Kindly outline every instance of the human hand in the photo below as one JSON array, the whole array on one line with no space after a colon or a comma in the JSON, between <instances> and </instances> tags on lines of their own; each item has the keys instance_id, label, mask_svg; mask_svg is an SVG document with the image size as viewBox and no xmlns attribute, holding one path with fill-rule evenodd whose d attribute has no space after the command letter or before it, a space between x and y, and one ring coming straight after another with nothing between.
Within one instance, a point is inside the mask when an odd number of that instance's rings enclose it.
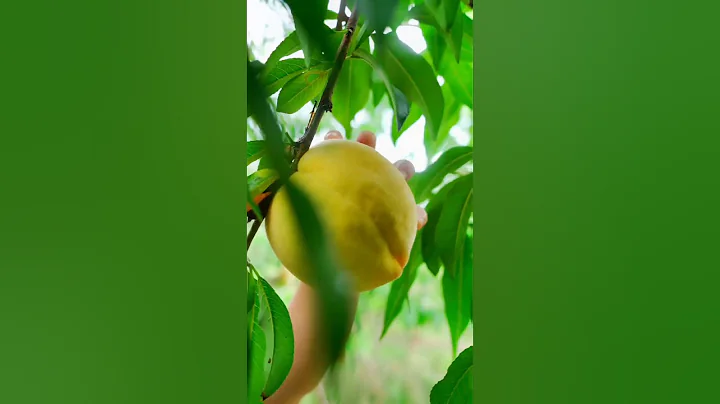
<instances>
[{"instance_id":1,"label":"human hand","mask_svg":"<svg viewBox=\"0 0 720 404\"><path fill-rule=\"evenodd\" d=\"M400 160L394 163L394 164L403 175L406 181L410 180L415 173L415 169L412 163L407 160ZM356 141L375 149L376 145L376 138L375 134L369 131L362 131L359 135ZM418 223L417 227L419 231L427 222L428 218L426 211L421 206L416 205L417 212ZM325 135L325 141L347 141L343 135L340 132L332 130Z\"/></svg>"}]
</instances>

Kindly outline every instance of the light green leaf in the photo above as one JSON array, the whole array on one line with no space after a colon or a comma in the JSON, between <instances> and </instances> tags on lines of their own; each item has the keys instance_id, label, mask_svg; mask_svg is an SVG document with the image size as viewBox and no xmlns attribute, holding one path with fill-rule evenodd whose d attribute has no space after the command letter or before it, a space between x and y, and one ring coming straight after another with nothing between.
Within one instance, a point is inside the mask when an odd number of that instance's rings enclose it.
<instances>
[{"instance_id":1,"label":"light green leaf","mask_svg":"<svg viewBox=\"0 0 720 404\"><path fill-rule=\"evenodd\" d=\"M417 271L423 260L422 255L422 230L420 230L416 236L410 255L408 263L404 269L402 275L391 284L391 289L388 296L385 313L384 322L381 338L385 335L393 321L401 311L404 303L407 300L409 291L417 275Z\"/></svg>"},{"instance_id":2,"label":"light green leaf","mask_svg":"<svg viewBox=\"0 0 720 404\"><path fill-rule=\"evenodd\" d=\"M414 175L408 183L409 183L418 204L428 199L435 188L440 185L446 176L456 171L468 162L472 160L472 148L468 146L458 146L447 150L434 162L423 171Z\"/></svg>"},{"instance_id":3,"label":"light green leaf","mask_svg":"<svg viewBox=\"0 0 720 404\"><path fill-rule=\"evenodd\" d=\"M271 71L280 60L284 57L299 51L301 50L301 46L296 32L293 31L276 47L270 55L265 63L265 71L267 72Z\"/></svg>"},{"instance_id":4,"label":"light green leaf","mask_svg":"<svg viewBox=\"0 0 720 404\"><path fill-rule=\"evenodd\" d=\"M435 276L439 273L442 263L435 244L436 232L437 227L444 204L446 202L448 193L457 181L457 178L439 190L437 194L432 195L425 209L428 215L428 220L422 231L422 252L423 258L430 272Z\"/></svg>"},{"instance_id":5,"label":"light green leaf","mask_svg":"<svg viewBox=\"0 0 720 404\"><path fill-rule=\"evenodd\" d=\"M255 302L258 291L257 286L257 282L251 269L253 267L248 262L247 269L247 313L251 313L254 307Z\"/></svg>"},{"instance_id":6,"label":"light green leaf","mask_svg":"<svg viewBox=\"0 0 720 404\"><path fill-rule=\"evenodd\" d=\"M267 188L280 178L276 170L268 168L266 169L260 169L248 176L247 181L248 186L249 190L249 197L254 198L259 195L267 189Z\"/></svg>"},{"instance_id":7,"label":"light green leaf","mask_svg":"<svg viewBox=\"0 0 720 404\"><path fill-rule=\"evenodd\" d=\"M393 85L399 89L411 102L419 105L433 134L437 133L441 123L444 106L441 90L434 71L428 62L405 44L393 33L381 36L376 36L376 58Z\"/></svg>"},{"instance_id":8,"label":"light green leaf","mask_svg":"<svg viewBox=\"0 0 720 404\"><path fill-rule=\"evenodd\" d=\"M444 378L433 387L430 394L430 404L467 404L473 402L473 347L471 346L462 352L458 356L450 366Z\"/></svg>"},{"instance_id":9,"label":"light green leaf","mask_svg":"<svg viewBox=\"0 0 720 404\"><path fill-rule=\"evenodd\" d=\"M386 91L385 84L381 82L373 82L372 88L373 106L376 107L380 104L386 93Z\"/></svg>"},{"instance_id":10,"label":"light green leaf","mask_svg":"<svg viewBox=\"0 0 720 404\"><path fill-rule=\"evenodd\" d=\"M255 302L251 311L248 315L248 402L252 404L260 404L262 401L262 391L266 382L266 377L264 369L264 362L266 351L266 337L264 332L258 322L258 319L261 303L259 294L256 294Z\"/></svg>"},{"instance_id":11,"label":"light green leaf","mask_svg":"<svg viewBox=\"0 0 720 404\"><path fill-rule=\"evenodd\" d=\"M460 0L427 0L426 4L434 15L442 30L446 32L449 32L454 24L456 18L460 9Z\"/></svg>"},{"instance_id":12,"label":"light green leaf","mask_svg":"<svg viewBox=\"0 0 720 404\"><path fill-rule=\"evenodd\" d=\"M365 49L359 48L354 52L353 56L361 59L368 63L373 70L385 84L387 93L392 107L394 111L397 131L405 127L406 121L410 112L410 105L405 93L394 85L393 84L389 75L373 56L367 51Z\"/></svg>"},{"instance_id":13,"label":"light green leaf","mask_svg":"<svg viewBox=\"0 0 720 404\"><path fill-rule=\"evenodd\" d=\"M278 97L277 108L278 113L292 114L298 111L309 102L319 97L322 93L327 82L329 74L329 70L321 70L311 69L296 77L289 81L282 89Z\"/></svg>"},{"instance_id":14,"label":"light green leaf","mask_svg":"<svg viewBox=\"0 0 720 404\"><path fill-rule=\"evenodd\" d=\"M465 21L462 17L464 16L460 7L456 7L456 18L454 23L451 27L446 33L446 37L448 38L448 43L451 44L452 49L455 56L455 61L459 63L460 62L462 42L463 42L464 32L463 25Z\"/></svg>"},{"instance_id":15,"label":"light green leaf","mask_svg":"<svg viewBox=\"0 0 720 404\"><path fill-rule=\"evenodd\" d=\"M247 145L246 152L247 166L256 161L261 158L265 155L265 146L264 141L260 140L256 141L249 141L245 144Z\"/></svg>"},{"instance_id":16,"label":"light green leaf","mask_svg":"<svg viewBox=\"0 0 720 404\"><path fill-rule=\"evenodd\" d=\"M327 34L328 27L324 23L327 14L328 6L328 0L282 0L289 8L291 12L298 37L308 68L311 64L311 61L314 56L321 54L327 56L338 49L334 49Z\"/></svg>"},{"instance_id":17,"label":"light green leaf","mask_svg":"<svg viewBox=\"0 0 720 404\"><path fill-rule=\"evenodd\" d=\"M447 43L443 35L437 32L437 28L431 25L422 25L421 28L422 32L427 45L427 51L429 52L435 71L439 71L441 64L447 45Z\"/></svg>"},{"instance_id":18,"label":"light green leaf","mask_svg":"<svg viewBox=\"0 0 720 404\"><path fill-rule=\"evenodd\" d=\"M305 59L295 58L285 59L280 61L269 71L263 76L263 83L267 90L267 94L272 95L278 91L290 80L296 77L306 70Z\"/></svg>"},{"instance_id":19,"label":"light green leaf","mask_svg":"<svg viewBox=\"0 0 720 404\"><path fill-rule=\"evenodd\" d=\"M448 321L454 356L457 350L458 341L466 329L471 319L472 313L473 273L472 250L472 240L463 232L464 236L457 267L454 276L447 271L447 265L443 277L442 282L443 296L445 304L445 314Z\"/></svg>"},{"instance_id":20,"label":"light green leaf","mask_svg":"<svg viewBox=\"0 0 720 404\"><path fill-rule=\"evenodd\" d=\"M351 123L357 113L363 109L367 103L370 94L370 90L372 75L372 70L370 66L362 60L349 58L344 62L333 93L332 102L332 114L337 120L346 129L346 136L350 137L351 129L352 131Z\"/></svg>"},{"instance_id":21,"label":"light green leaf","mask_svg":"<svg viewBox=\"0 0 720 404\"><path fill-rule=\"evenodd\" d=\"M436 247L446 272L455 277L462 267L468 223L472 210L473 186L472 181L473 175L469 174L459 178L449 191L447 199L443 207L438 223L435 236Z\"/></svg>"},{"instance_id":22,"label":"light green leaf","mask_svg":"<svg viewBox=\"0 0 720 404\"><path fill-rule=\"evenodd\" d=\"M269 324L266 334L268 341L267 346L272 348L271 355L267 355L266 368L269 368L266 372L268 376L263 392L266 397L272 395L280 386L288 375L293 362L294 350L294 336L291 321L288 310L283 302L268 282L264 278L259 279L260 286L259 291L262 302L266 309L265 314L266 319Z\"/></svg>"}]
</instances>

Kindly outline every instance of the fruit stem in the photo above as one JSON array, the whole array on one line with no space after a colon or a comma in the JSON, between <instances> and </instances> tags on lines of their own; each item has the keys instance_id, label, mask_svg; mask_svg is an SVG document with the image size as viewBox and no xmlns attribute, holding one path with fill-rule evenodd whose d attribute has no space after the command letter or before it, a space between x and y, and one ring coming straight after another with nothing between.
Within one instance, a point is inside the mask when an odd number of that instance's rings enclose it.
<instances>
[{"instance_id":1,"label":"fruit stem","mask_svg":"<svg viewBox=\"0 0 720 404\"><path fill-rule=\"evenodd\" d=\"M332 110L332 95L341 70L348 53L350 44L357 25L358 19L357 6L348 19L346 27L347 31L344 36L340 46L336 55L335 61L326 85L319 102L316 107L316 111L312 114L309 122L303 135L296 144L297 149L297 153L291 168L291 172L297 171L297 167L300 159L308 150L317 132L319 125L324 113ZM340 11L344 13L344 9Z\"/></svg>"}]
</instances>

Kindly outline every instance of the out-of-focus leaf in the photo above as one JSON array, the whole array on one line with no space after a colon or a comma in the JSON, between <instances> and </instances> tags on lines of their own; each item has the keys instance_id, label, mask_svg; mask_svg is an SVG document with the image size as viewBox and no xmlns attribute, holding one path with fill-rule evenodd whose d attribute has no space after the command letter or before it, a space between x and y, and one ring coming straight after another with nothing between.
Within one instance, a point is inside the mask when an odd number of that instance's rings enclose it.
<instances>
[{"instance_id":1,"label":"out-of-focus leaf","mask_svg":"<svg viewBox=\"0 0 720 404\"><path fill-rule=\"evenodd\" d=\"M465 245L467 237L466 233L469 219L472 212L473 184L472 183L473 175L469 174L459 178L449 191L447 199L443 206L436 230L435 238L436 246L446 272L453 277L458 276L463 262Z\"/></svg>"},{"instance_id":2,"label":"out-of-focus leaf","mask_svg":"<svg viewBox=\"0 0 720 404\"><path fill-rule=\"evenodd\" d=\"M464 16L460 7L456 7L456 17L454 20L455 22L447 32L448 42L451 44L453 53L455 56L455 61L459 63L460 62L461 50L464 35L463 25L465 21L462 17Z\"/></svg>"},{"instance_id":3,"label":"out-of-focus leaf","mask_svg":"<svg viewBox=\"0 0 720 404\"><path fill-rule=\"evenodd\" d=\"M426 4L433 13L443 31L448 32L452 27L458 14L460 7L460 0L427 0Z\"/></svg>"},{"instance_id":4,"label":"out-of-focus leaf","mask_svg":"<svg viewBox=\"0 0 720 404\"><path fill-rule=\"evenodd\" d=\"M363 109L367 103L370 94L370 90L372 75L372 70L370 66L362 60L349 58L344 62L333 93L332 100L333 107L332 114L345 129L347 137L351 137L352 128L351 123L357 113Z\"/></svg>"},{"instance_id":5,"label":"out-of-focus leaf","mask_svg":"<svg viewBox=\"0 0 720 404\"><path fill-rule=\"evenodd\" d=\"M427 154L429 158L435 155L440 149L447 139L450 131L454 125L458 123L460 116L461 105L457 100L447 83L442 87L445 103L445 110L443 114L443 122L441 126L436 139L433 139L430 133L426 129L424 140Z\"/></svg>"},{"instance_id":6,"label":"out-of-focus leaf","mask_svg":"<svg viewBox=\"0 0 720 404\"><path fill-rule=\"evenodd\" d=\"M298 111L309 102L319 97L322 93L327 82L329 74L329 70L311 69L292 79L282 88L278 97L277 106L277 111L283 113L292 114Z\"/></svg>"},{"instance_id":7,"label":"out-of-focus leaf","mask_svg":"<svg viewBox=\"0 0 720 404\"><path fill-rule=\"evenodd\" d=\"M339 267L327 244L326 232L315 210L307 196L291 182L286 181L290 178L290 168L284 159L285 151L284 136L276 115L265 95L261 84L253 74L249 74L248 87L249 106L253 111L253 118L263 133L267 144L268 155L271 159L274 168L280 176L280 180L285 186L300 232L299 239L305 243L299 249L305 253L303 258L313 269L312 274L316 275L312 282L320 300L318 318L322 327L320 337L324 342L332 369L344 349L352 322L349 319L351 290L347 276ZM248 70L252 69L248 61Z\"/></svg>"},{"instance_id":8,"label":"out-of-focus leaf","mask_svg":"<svg viewBox=\"0 0 720 404\"><path fill-rule=\"evenodd\" d=\"M252 404L260 404L262 401L262 391L266 382L264 366L264 361L266 350L266 337L261 327L258 322L258 318L261 304L260 295L256 293L253 308L248 315L248 402Z\"/></svg>"},{"instance_id":9,"label":"out-of-focus leaf","mask_svg":"<svg viewBox=\"0 0 720 404\"><path fill-rule=\"evenodd\" d=\"M296 58L292 58L279 61L273 68L273 69L265 74L263 78L263 83L267 90L267 94L272 95L278 91L290 80L296 77L307 69L305 63L304 59Z\"/></svg>"},{"instance_id":10,"label":"out-of-focus leaf","mask_svg":"<svg viewBox=\"0 0 720 404\"><path fill-rule=\"evenodd\" d=\"M292 54L301 50L301 47L297 32L293 31L276 47L270 55L265 63L265 71L267 72L271 71L280 60L284 57Z\"/></svg>"},{"instance_id":11,"label":"out-of-focus leaf","mask_svg":"<svg viewBox=\"0 0 720 404\"><path fill-rule=\"evenodd\" d=\"M262 303L266 308L266 319L269 325L266 335L269 340L267 346L273 348L266 365L267 380L262 394L267 397L273 394L280 386L288 375L293 362L294 350L294 336L291 321L288 310L283 302L269 283L264 279L260 277L259 282L260 286L259 291Z\"/></svg>"},{"instance_id":12,"label":"out-of-focus leaf","mask_svg":"<svg viewBox=\"0 0 720 404\"><path fill-rule=\"evenodd\" d=\"M386 91L385 84L381 82L373 82L372 88L373 106L376 107L380 104L386 93Z\"/></svg>"},{"instance_id":13,"label":"out-of-focus leaf","mask_svg":"<svg viewBox=\"0 0 720 404\"><path fill-rule=\"evenodd\" d=\"M447 150L434 162L428 166L425 170L414 175L408 182L418 203L420 203L428 199L435 188L440 185L446 176L454 172L467 163L472 160L472 148L468 146L457 146Z\"/></svg>"},{"instance_id":14,"label":"out-of-focus leaf","mask_svg":"<svg viewBox=\"0 0 720 404\"><path fill-rule=\"evenodd\" d=\"M386 334L390 326L402 309L403 305L407 298L410 289L417 275L418 267L423 263L422 252L422 230L420 230L416 236L410 255L408 263L404 269L402 275L392 283L390 292L388 296L385 313L384 322L381 338Z\"/></svg>"},{"instance_id":15,"label":"out-of-focus leaf","mask_svg":"<svg viewBox=\"0 0 720 404\"><path fill-rule=\"evenodd\" d=\"M257 286L257 282L251 269L253 267L248 263L247 278L247 313L251 313L254 307L255 302L258 291Z\"/></svg>"},{"instance_id":16,"label":"out-of-focus leaf","mask_svg":"<svg viewBox=\"0 0 720 404\"><path fill-rule=\"evenodd\" d=\"M445 62L443 69L443 75L446 85L452 89L454 97L462 104L472 109L473 107L473 70L472 65L465 63L455 63L454 61Z\"/></svg>"},{"instance_id":17,"label":"out-of-focus leaf","mask_svg":"<svg viewBox=\"0 0 720 404\"><path fill-rule=\"evenodd\" d=\"M447 45L444 36L438 33L437 28L431 25L422 25L421 28L425 40L427 45L427 51L429 52L435 71L439 71L441 64Z\"/></svg>"},{"instance_id":18,"label":"out-of-focus leaf","mask_svg":"<svg viewBox=\"0 0 720 404\"><path fill-rule=\"evenodd\" d=\"M368 63L373 70L385 84L388 96L395 115L396 126L397 130L402 130L410 113L410 105L407 97L405 93L394 85L389 75L373 56L364 49L360 48L354 52L353 56L361 59Z\"/></svg>"},{"instance_id":19,"label":"out-of-focus leaf","mask_svg":"<svg viewBox=\"0 0 720 404\"><path fill-rule=\"evenodd\" d=\"M336 12L331 10L327 10L326 13L325 20L337 20L338 16L338 13Z\"/></svg>"},{"instance_id":20,"label":"out-of-focus leaf","mask_svg":"<svg viewBox=\"0 0 720 404\"><path fill-rule=\"evenodd\" d=\"M443 379L432 388L430 395L430 404L461 404L473 402L473 346L470 347L461 352L449 367L447 372Z\"/></svg>"},{"instance_id":21,"label":"out-of-focus leaf","mask_svg":"<svg viewBox=\"0 0 720 404\"><path fill-rule=\"evenodd\" d=\"M395 16L399 5L405 1L397 0L356 0L355 3L359 12L365 17L370 29L381 32L387 27L392 25Z\"/></svg>"},{"instance_id":22,"label":"out-of-focus leaf","mask_svg":"<svg viewBox=\"0 0 720 404\"><path fill-rule=\"evenodd\" d=\"M268 168L266 169L260 169L248 176L247 181L248 186L249 190L249 197L253 198L260 194L276 181L280 178L276 170Z\"/></svg>"},{"instance_id":23,"label":"out-of-focus leaf","mask_svg":"<svg viewBox=\"0 0 720 404\"><path fill-rule=\"evenodd\" d=\"M247 158L247 166L261 158L265 155L265 143L261 140L257 141L249 141L246 143L247 147L246 149L247 153L246 152Z\"/></svg>"},{"instance_id":24,"label":"out-of-focus leaf","mask_svg":"<svg viewBox=\"0 0 720 404\"><path fill-rule=\"evenodd\" d=\"M473 272L472 253L472 241L465 233L456 272L453 277L447 270L447 265L443 277L442 282L443 296L445 304L445 313L449 327L453 350L453 356L457 351L458 341L467 327L471 319L472 313Z\"/></svg>"},{"instance_id":25,"label":"out-of-focus leaf","mask_svg":"<svg viewBox=\"0 0 720 404\"><path fill-rule=\"evenodd\" d=\"M441 123L444 104L441 90L434 71L428 62L400 40L393 32L388 35L376 35L376 59L389 78L391 83L396 87L413 103L418 104L426 118L426 123L431 129L433 134L437 133Z\"/></svg>"},{"instance_id":26,"label":"out-of-focus leaf","mask_svg":"<svg viewBox=\"0 0 720 404\"><path fill-rule=\"evenodd\" d=\"M257 203L256 204L255 199L251 194L250 189L248 186L247 197L247 203L249 204L251 209L254 213L256 218L261 219L265 216L264 215L261 209Z\"/></svg>"}]
</instances>

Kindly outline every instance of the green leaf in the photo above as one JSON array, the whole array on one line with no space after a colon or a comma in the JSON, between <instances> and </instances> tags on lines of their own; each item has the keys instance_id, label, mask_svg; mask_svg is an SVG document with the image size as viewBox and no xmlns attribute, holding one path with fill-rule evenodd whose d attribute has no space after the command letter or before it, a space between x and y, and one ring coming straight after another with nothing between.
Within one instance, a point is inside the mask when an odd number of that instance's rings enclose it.
<instances>
[{"instance_id":1,"label":"green leaf","mask_svg":"<svg viewBox=\"0 0 720 404\"><path fill-rule=\"evenodd\" d=\"M247 189L247 202L250 206L252 210L255 214L258 219L262 219L264 216L258 204L254 202L254 198L251 194L249 186Z\"/></svg>"},{"instance_id":2,"label":"green leaf","mask_svg":"<svg viewBox=\"0 0 720 404\"><path fill-rule=\"evenodd\" d=\"M327 14L328 6L328 0L282 0L289 8L292 15L298 38L306 61L306 65L310 67L312 58L319 54L327 56L337 51L337 47L334 50L329 37L327 34L328 27L324 22Z\"/></svg>"},{"instance_id":3,"label":"green leaf","mask_svg":"<svg viewBox=\"0 0 720 404\"><path fill-rule=\"evenodd\" d=\"M264 169L260 169L248 176L247 181L248 186L249 190L249 197L253 198L259 195L267 189L271 185L279 179L279 176L276 170L269 168Z\"/></svg>"},{"instance_id":4,"label":"green leaf","mask_svg":"<svg viewBox=\"0 0 720 404\"><path fill-rule=\"evenodd\" d=\"M427 51L429 52L435 71L439 71L447 45L444 36L439 33L436 27L429 25L422 25L421 28L425 40L427 45Z\"/></svg>"},{"instance_id":5,"label":"green leaf","mask_svg":"<svg viewBox=\"0 0 720 404\"><path fill-rule=\"evenodd\" d=\"M448 138L450 130L458 123L460 116L461 104L458 102L447 83L442 87L445 104L445 109L443 115L443 121L436 139L433 139L428 130L426 130L424 140L427 154L429 158L435 155L440 149Z\"/></svg>"},{"instance_id":6,"label":"green leaf","mask_svg":"<svg viewBox=\"0 0 720 404\"><path fill-rule=\"evenodd\" d=\"M464 251L466 247L466 235L469 219L472 212L472 200L473 194L472 173L459 178L449 191L438 222L435 238L436 246L446 272L455 277L459 273L463 263Z\"/></svg>"},{"instance_id":7,"label":"green leaf","mask_svg":"<svg viewBox=\"0 0 720 404\"><path fill-rule=\"evenodd\" d=\"M269 330L266 334L269 340L267 346L272 346L272 351L269 357L269 361L266 365L269 369L266 383L262 394L267 397L273 394L280 386L284 381L289 373L293 362L294 350L294 336L290 316L288 310L282 300L268 282L264 279L260 277L259 282L261 286L259 290L263 305L267 307L266 318L269 324Z\"/></svg>"},{"instance_id":8,"label":"green leaf","mask_svg":"<svg viewBox=\"0 0 720 404\"><path fill-rule=\"evenodd\" d=\"M391 289L388 296L385 313L384 322L381 338L385 335L393 321L401 311L404 303L407 300L409 291L417 275L417 271L423 260L422 255L422 230L420 230L416 236L410 255L408 263L404 269L401 276L391 284Z\"/></svg>"},{"instance_id":9,"label":"green leaf","mask_svg":"<svg viewBox=\"0 0 720 404\"><path fill-rule=\"evenodd\" d=\"M276 47L270 55L265 63L265 71L267 72L271 71L280 60L284 57L292 54L301 50L301 47L297 32L293 31Z\"/></svg>"},{"instance_id":10,"label":"green leaf","mask_svg":"<svg viewBox=\"0 0 720 404\"><path fill-rule=\"evenodd\" d=\"M266 377L264 367L264 360L266 352L266 337L258 321L261 304L260 295L256 293L252 311L248 315L248 402L252 404L258 404L262 402L262 391L266 382Z\"/></svg>"},{"instance_id":11,"label":"green leaf","mask_svg":"<svg viewBox=\"0 0 720 404\"><path fill-rule=\"evenodd\" d=\"M367 51L365 49L359 48L354 52L353 56L361 59L368 63L373 70L385 84L387 93L389 97L390 102L395 114L396 125L397 130L402 130L410 113L410 105L405 93L400 89L393 85L390 77L374 57Z\"/></svg>"},{"instance_id":12,"label":"green leaf","mask_svg":"<svg viewBox=\"0 0 720 404\"><path fill-rule=\"evenodd\" d=\"M373 106L376 107L380 104L386 93L386 91L385 84L381 82L373 82L372 88Z\"/></svg>"},{"instance_id":13,"label":"green leaf","mask_svg":"<svg viewBox=\"0 0 720 404\"><path fill-rule=\"evenodd\" d=\"M263 78L263 83L267 90L267 94L272 95L278 91L290 80L296 77L306 70L305 59L295 58L280 60L273 68L273 69L265 74Z\"/></svg>"},{"instance_id":14,"label":"green leaf","mask_svg":"<svg viewBox=\"0 0 720 404\"><path fill-rule=\"evenodd\" d=\"M446 34L448 39L448 43L450 43L452 47L453 52L455 56L455 61L459 63L461 55L461 50L463 39L464 28L463 25L465 21L462 17L464 16L460 7L456 7L456 16L455 23L451 27Z\"/></svg>"},{"instance_id":15,"label":"green leaf","mask_svg":"<svg viewBox=\"0 0 720 404\"><path fill-rule=\"evenodd\" d=\"M257 286L257 282L251 269L253 267L248 262L247 279L247 313L251 313L254 307L255 302L258 291Z\"/></svg>"},{"instance_id":16,"label":"green leaf","mask_svg":"<svg viewBox=\"0 0 720 404\"><path fill-rule=\"evenodd\" d=\"M402 127L398 131L397 127L393 126L391 136L394 145L397 141L404 132L418 121L422 116L422 112L420 108L417 104L411 104L409 108L409 112L406 119Z\"/></svg>"},{"instance_id":17,"label":"green leaf","mask_svg":"<svg viewBox=\"0 0 720 404\"><path fill-rule=\"evenodd\" d=\"M473 402L473 347L471 346L461 352L449 367L444 378L433 387L430 394L430 404L465 404Z\"/></svg>"},{"instance_id":18,"label":"green leaf","mask_svg":"<svg viewBox=\"0 0 720 404\"><path fill-rule=\"evenodd\" d=\"M265 142L261 140L257 141L249 141L246 143L247 147L246 149L247 151L246 156L247 154L247 166L261 158L265 155Z\"/></svg>"},{"instance_id":19,"label":"green leaf","mask_svg":"<svg viewBox=\"0 0 720 404\"><path fill-rule=\"evenodd\" d=\"M281 113L292 114L298 111L309 102L319 97L322 93L327 82L329 74L329 70L311 69L292 79L282 88L278 97L277 107L277 111Z\"/></svg>"},{"instance_id":20,"label":"green leaf","mask_svg":"<svg viewBox=\"0 0 720 404\"><path fill-rule=\"evenodd\" d=\"M460 10L460 0L427 0L426 4L428 5L443 31L450 31Z\"/></svg>"},{"instance_id":21,"label":"green leaf","mask_svg":"<svg viewBox=\"0 0 720 404\"><path fill-rule=\"evenodd\" d=\"M370 29L378 32L382 32L387 27L392 25L400 5L408 2L397 0L358 0L356 1L358 12L365 16L366 20L369 25Z\"/></svg>"},{"instance_id":22,"label":"green leaf","mask_svg":"<svg viewBox=\"0 0 720 404\"><path fill-rule=\"evenodd\" d=\"M444 104L441 90L434 71L428 62L400 40L393 32L382 36L376 36L376 58L393 85L399 89L411 102L419 105L433 134L437 133L441 123Z\"/></svg>"},{"instance_id":23,"label":"green leaf","mask_svg":"<svg viewBox=\"0 0 720 404\"><path fill-rule=\"evenodd\" d=\"M442 262L436 248L435 242L437 225L445 202L449 191L457 180L457 179L442 187L437 194L432 195L425 209L428 215L428 220L422 231L422 254L429 271L435 276L439 273Z\"/></svg>"},{"instance_id":24,"label":"green leaf","mask_svg":"<svg viewBox=\"0 0 720 404\"><path fill-rule=\"evenodd\" d=\"M370 90L372 75L372 68L362 60L350 58L344 62L333 93L332 100L332 114L337 120L346 129L346 136L350 137L351 129L352 131L351 123L357 113L363 109L367 103L370 94Z\"/></svg>"},{"instance_id":25,"label":"green leaf","mask_svg":"<svg viewBox=\"0 0 720 404\"><path fill-rule=\"evenodd\" d=\"M466 231L463 231L464 238L461 249L457 267L454 276L447 271L447 265L443 277L442 282L443 296L445 304L445 312L449 327L453 350L453 355L456 354L458 342L460 338L470 322L472 314L473 273L472 250L472 240L467 236Z\"/></svg>"},{"instance_id":26,"label":"green leaf","mask_svg":"<svg viewBox=\"0 0 720 404\"><path fill-rule=\"evenodd\" d=\"M472 148L468 146L458 146L447 150L434 162L423 171L414 175L408 182L415 196L417 204L428 199L435 188L440 185L446 176L456 171L468 162L472 160Z\"/></svg>"}]
</instances>

